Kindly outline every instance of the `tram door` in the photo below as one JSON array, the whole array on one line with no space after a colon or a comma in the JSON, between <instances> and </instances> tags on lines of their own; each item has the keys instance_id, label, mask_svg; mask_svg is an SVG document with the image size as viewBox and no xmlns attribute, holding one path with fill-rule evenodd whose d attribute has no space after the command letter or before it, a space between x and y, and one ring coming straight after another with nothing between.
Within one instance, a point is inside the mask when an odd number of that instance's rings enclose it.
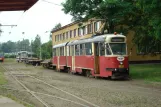
<instances>
[{"instance_id":1,"label":"tram door","mask_svg":"<svg viewBox=\"0 0 161 107\"><path fill-rule=\"evenodd\" d=\"M75 71L75 50L74 52L75 48L74 46L71 46L71 50L72 62L72 71Z\"/></svg>"},{"instance_id":2,"label":"tram door","mask_svg":"<svg viewBox=\"0 0 161 107\"><path fill-rule=\"evenodd\" d=\"M60 68L59 60L60 54L60 48L57 48L57 70L61 69Z\"/></svg>"},{"instance_id":3,"label":"tram door","mask_svg":"<svg viewBox=\"0 0 161 107\"><path fill-rule=\"evenodd\" d=\"M65 48L65 50L66 62L66 66L68 66L68 53L67 55L69 48L67 45Z\"/></svg>"},{"instance_id":4,"label":"tram door","mask_svg":"<svg viewBox=\"0 0 161 107\"><path fill-rule=\"evenodd\" d=\"M100 51L99 43L94 43L94 50L95 64L95 74L99 74L100 73L99 66L99 49Z\"/></svg>"}]
</instances>

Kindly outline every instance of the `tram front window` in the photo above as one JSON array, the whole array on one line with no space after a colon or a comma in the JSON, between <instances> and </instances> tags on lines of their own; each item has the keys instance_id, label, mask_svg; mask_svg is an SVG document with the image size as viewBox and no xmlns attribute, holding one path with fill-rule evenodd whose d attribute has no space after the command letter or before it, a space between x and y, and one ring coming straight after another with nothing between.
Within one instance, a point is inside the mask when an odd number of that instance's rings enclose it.
<instances>
[{"instance_id":1,"label":"tram front window","mask_svg":"<svg viewBox=\"0 0 161 107\"><path fill-rule=\"evenodd\" d=\"M112 52L114 55L126 55L126 43L112 43L108 44L110 45Z\"/></svg>"}]
</instances>

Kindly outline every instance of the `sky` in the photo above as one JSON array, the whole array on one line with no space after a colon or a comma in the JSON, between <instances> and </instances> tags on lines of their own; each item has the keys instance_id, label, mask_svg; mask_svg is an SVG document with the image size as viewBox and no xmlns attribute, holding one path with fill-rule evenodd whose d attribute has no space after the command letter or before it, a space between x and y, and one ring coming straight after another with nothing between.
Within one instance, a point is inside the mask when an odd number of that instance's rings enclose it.
<instances>
[{"instance_id":1,"label":"sky","mask_svg":"<svg viewBox=\"0 0 161 107\"><path fill-rule=\"evenodd\" d=\"M37 3L28 10L24 12L25 11L10 11L6 12L4 11L0 12L0 23L3 25L18 25L16 26L10 27L12 26L1 26L1 30L3 30L3 34L2 32L0 38L0 43L6 42L10 40L14 42L25 39L29 39L30 41L35 39L36 35L39 35L41 38L41 42L43 43L48 42L51 29L58 23L61 23L62 25L63 26L67 24L71 23L72 16L69 15L64 13L62 10L62 6L56 5L54 4L60 4L66 0L48 0L42 1L44 0L39 0ZM49 1L50 2L45 2L45 1ZM24 33L24 34L22 33L23 31Z\"/></svg>"}]
</instances>

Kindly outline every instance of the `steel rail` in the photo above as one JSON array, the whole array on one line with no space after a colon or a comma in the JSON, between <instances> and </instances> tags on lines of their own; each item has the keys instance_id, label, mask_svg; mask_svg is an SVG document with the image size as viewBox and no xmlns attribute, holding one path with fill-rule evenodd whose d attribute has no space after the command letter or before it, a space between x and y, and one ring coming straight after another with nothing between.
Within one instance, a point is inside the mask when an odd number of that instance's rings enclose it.
<instances>
[{"instance_id":1,"label":"steel rail","mask_svg":"<svg viewBox=\"0 0 161 107\"><path fill-rule=\"evenodd\" d=\"M60 99L65 101L74 103L75 104L80 105L84 107L89 107L89 106L82 104L78 102L77 102L67 99L53 95L51 95L43 93L32 91L30 91L36 94L38 94L46 96L55 98ZM14 91L27 92L27 90L22 90L9 88L0 86L0 87L5 89Z\"/></svg>"},{"instance_id":2,"label":"steel rail","mask_svg":"<svg viewBox=\"0 0 161 107\"><path fill-rule=\"evenodd\" d=\"M71 93L61 89L46 82L42 80L28 74L25 74L26 76L36 79L36 80L41 82L47 85L60 91L67 94L72 96L88 104L93 106L94 107L101 107L88 101L75 95ZM21 71L22 72L21 70L17 70L17 71ZM24 73L24 72L23 71L23 73Z\"/></svg>"},{"instance_id":3,"label":"steel rail","mask_svg":"<svg viewBox=\"0 0 161 107\"><path fill-rule=\"evenodd\" d=\"M37 96L30 90L22 83L11 73L12 72L8 70L2 66L2 67L5 71L9 71L11 76L19 83L22 87L34 97L39 101L46 107L49 107L42 99Z\"/></svg>"}]
</instances>

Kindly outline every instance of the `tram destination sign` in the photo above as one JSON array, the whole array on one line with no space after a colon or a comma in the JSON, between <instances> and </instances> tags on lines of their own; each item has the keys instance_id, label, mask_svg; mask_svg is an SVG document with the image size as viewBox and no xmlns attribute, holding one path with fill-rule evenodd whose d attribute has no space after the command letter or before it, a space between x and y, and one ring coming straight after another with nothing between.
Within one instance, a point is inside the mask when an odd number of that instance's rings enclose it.
<instances>
[{"instance_id":1,"label":"tram destination sign","mask_svg":"<svg viewBox=\"0 0 161 107\"><path fill-rule=\"evenodd\" d=\"M112 42L124 42L126 40L124 38L120 37L114 37L116 38L112 38L111 41Z\"/></svg>"}]
</instances>

